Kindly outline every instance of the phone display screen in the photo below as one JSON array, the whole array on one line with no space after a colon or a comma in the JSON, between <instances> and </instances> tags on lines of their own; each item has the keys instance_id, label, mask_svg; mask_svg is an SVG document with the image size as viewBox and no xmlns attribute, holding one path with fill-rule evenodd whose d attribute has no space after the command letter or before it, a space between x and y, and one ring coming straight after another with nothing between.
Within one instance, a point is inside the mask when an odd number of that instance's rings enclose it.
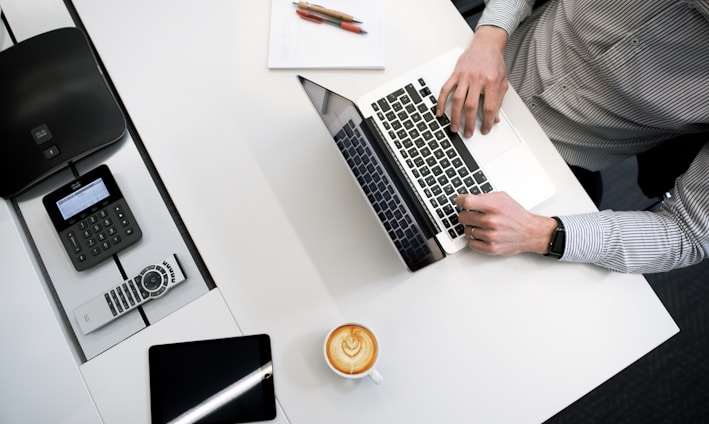
<instances>
[{"instance_id":1,"label":"phone display screen","mask_svg":"<svg viewBox=\"0 0 709 424\"><path fill-rule=\"evenodd\" d=\"M63 218L66 220L89 208L110 196L108 189L102 178L98 178L74 192L56 202L56 204Z\"/></svg>"}]
</instances>

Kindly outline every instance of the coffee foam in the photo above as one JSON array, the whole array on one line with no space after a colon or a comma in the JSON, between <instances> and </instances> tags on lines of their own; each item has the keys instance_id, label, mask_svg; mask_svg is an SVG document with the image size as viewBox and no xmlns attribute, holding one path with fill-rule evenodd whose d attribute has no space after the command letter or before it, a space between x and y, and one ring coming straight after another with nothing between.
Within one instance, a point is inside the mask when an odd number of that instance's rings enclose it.
<instances>
[{"instance_id":1,"label":"coffee foam","mask_svg":"<svg viewBox=\"0 0 709 424\"><path fill-rule=\"evenodd\" d=\"M337 370L343 373L353 375L362 373L367 371L374 366L377 358L378 350L377 342L373 334L367 329L358 325L352 324L347 324L333 330L328 339L326 345L326 356L331 365Z\"/></svg>"}]
</instances>

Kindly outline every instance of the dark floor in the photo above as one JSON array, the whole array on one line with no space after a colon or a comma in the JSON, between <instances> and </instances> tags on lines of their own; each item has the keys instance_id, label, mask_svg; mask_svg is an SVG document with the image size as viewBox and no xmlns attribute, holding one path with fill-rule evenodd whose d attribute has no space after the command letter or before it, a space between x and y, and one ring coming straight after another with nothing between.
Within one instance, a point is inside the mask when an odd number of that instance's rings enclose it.
<instances>
[{"instance_id":1,"label":"dark floor","mask_svg":"<svg viewBox=\"0 0 709 424\"><path fill-rule=\"evenodd\" d=\"M630 424L679 423L709 423L709 259L697 265L665 273L644 275L680 328L680 333L547 421L547 424L586 423L626 423ZM641 193L636 183L637 165L635 159L630 159L603 172L604 196L599 209L628 210L645 209L654 203ZM473 29L483 6L483 0L452 0Z\"/></svg>"}]
</instances>

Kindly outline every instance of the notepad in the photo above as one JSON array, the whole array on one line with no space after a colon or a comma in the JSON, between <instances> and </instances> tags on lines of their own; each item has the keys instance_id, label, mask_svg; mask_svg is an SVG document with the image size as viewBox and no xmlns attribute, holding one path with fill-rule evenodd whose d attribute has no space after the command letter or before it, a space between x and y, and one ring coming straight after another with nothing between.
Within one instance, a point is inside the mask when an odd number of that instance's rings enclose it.
<instances>
[{"instance_id":1,"label":"notepad","mask_svg":"<svg viewBox=\"0 0 709 424\"><path fill-rule=\"evenodd\" d=\"M272 0L268 68L273 69L313 69L317 68L328 69L383 69L385 64L385 54L381 15L372 0L328 0L317 3L325 7L346 13L362 21L361 26L368 34L360 34L344 30L336 26L324 23L319 24L303 19L296 14L297 6L290 0Z\"/></svg>"}]
</instances>

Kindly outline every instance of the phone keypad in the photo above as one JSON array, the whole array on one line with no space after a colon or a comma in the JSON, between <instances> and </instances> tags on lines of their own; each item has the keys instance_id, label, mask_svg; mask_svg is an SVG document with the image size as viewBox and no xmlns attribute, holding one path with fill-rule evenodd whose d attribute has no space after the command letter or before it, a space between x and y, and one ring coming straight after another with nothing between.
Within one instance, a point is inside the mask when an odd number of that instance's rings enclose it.
<instances>
[{"instance_id":1,"label":"phone keypad","mask_svg":"<svg viewBox=\"0 0 709 424\"><path fill-rule=\"evenodd\" d=\"M104 260L138 241L141 237L142 233L125 201L119 200L112 203L99 205L86 214L82 215L74 224L60 234L63 243L76 269L80 271L88 268Z\"/></svg>"}]
</instances>

